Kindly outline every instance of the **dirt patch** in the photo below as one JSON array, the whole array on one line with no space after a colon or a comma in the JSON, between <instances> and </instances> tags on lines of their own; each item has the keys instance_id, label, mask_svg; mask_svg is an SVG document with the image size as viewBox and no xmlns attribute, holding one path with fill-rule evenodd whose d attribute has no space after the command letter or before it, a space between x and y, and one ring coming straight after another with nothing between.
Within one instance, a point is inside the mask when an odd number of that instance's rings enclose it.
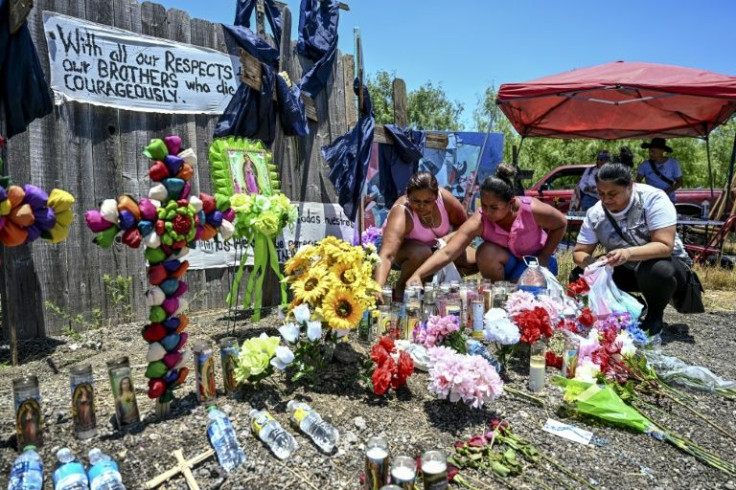
<instances>
[{"instance_id":1,"label":"dirt patch","mask_svg":"<svg viewBox=\"0 0 736 490\"><path fill-rule=\"evenodd\" d=\"M384 433L389 439L392 453L416 455L424 450L441 447L449 450L453 442L484 431L492 417L508 418L517 434L534 442L537 447L603 489L640 488L736 488L729 478L671 447L648 436L574 420L567 420L608 441L602 447L580 446L540 430L547 418L562 419L556 412L561 400L561 391L548 385L544 408L506 394L490 407L476 410L437 399L427 391L427 374L419 373L410 378L406 389L384 398L376 398L362 386L356 365L332 364L316 387L288 386L282 376L263 384L260 390L244 389L233 398L219 397L217 404L231 417L248 461L228 476L212 458L199 465L193 472L202 489L324 489L360 489L359 477L363 470L363 443L374 434ZM24 362L20 367L1 366L0 389L5 394L0 401L0 487L4 487L15 453L11 379L22 374L37 374L41 380L46 444L40 451L44 461L48 487L57 449L67 445L86 462L88 450L97 446L118 460L127 489L136 489L175 464L172 452L180 447L188 459L208 449L205 409L195 401L193 375L178 393L170 418L160 421L154 417L154 403L145 395L145 347L138 324L87 333L78 338L60 337L22 344ZM708 367L721 376L736 379L734 312L715 312L684 317L668 309L666 319L672 325L663 336L663 352ZM290 461L281 463L249 432L248 413L251 408L266 408L287 427L286 402L294 397L306 401L338 427L342 436L335 454L327 456L301 434L296 434L300 447ZM69 368L81 361L91 362L95 373L98 435L88 441L74 439L70 414ZM122 354L130 356L134 370L138 401L143 421L120 432L113 425L114 407L104 362ZM677 407L665 407L667 425L729 461L736 461L736 445ZM736 434L736 403L706 394L692 393L695 408ZM228 321L219 314L194 318L189 328L191 339L208 338L214 342L229 334ZM277 317L271 316L256 323L241 319L235 323L234 334L241 340L265 331L276 335ZM512 387L525 390L526 366L517 362L508 370ZM549 476L554 469L545 466L527 469L527 473L553 487L558 486ZM173 489L188 488L182 476L159 488ZM512 488L528 488L528 480L508 479ZM500 486L485 475L470 473L491 487ZM555 373L548 369L548 379Z\"/></svg>"}]
</instances>

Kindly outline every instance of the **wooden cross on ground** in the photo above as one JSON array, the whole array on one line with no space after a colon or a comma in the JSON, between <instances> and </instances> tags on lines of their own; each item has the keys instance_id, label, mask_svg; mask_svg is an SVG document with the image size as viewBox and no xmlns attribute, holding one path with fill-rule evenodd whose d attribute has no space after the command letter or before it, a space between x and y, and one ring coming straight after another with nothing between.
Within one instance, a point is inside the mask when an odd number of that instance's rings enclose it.
<instances>
[{"instance_id":1,"label":"wooden cross on ground","mask_svg":"<svg viewBox=\"0 0 736 490\"><path fill-rule=\"evenodd\" d=\"M159 486L173 477L181 473L184 477L190 490L199 490L199 487L191 471L199 463L209 458L215 454L214 450L210 449L200 454L189 460L185 460L181 449L176 449L173 454L177 460L177 465L158 476L150 480L144 484L144 489L153 489Z\"/></svg>"}]
</instances>

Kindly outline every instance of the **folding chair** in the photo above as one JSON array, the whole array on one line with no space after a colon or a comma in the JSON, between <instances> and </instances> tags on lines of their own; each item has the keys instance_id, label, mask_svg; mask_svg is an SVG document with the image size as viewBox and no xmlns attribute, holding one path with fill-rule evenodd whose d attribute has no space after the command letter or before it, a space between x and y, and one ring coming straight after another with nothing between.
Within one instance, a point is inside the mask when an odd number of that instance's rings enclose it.
<instances>
[{"instance_id":1,"label":"folding chair","mask_svg":"<svg viewBox=\"0 0 736 490\"><path fill-rule=\"evenodd\" d=\"M718 232L714 234L707 242L705 246L701 246L689 244L685 244L684 247L695 263L702 264L707 260L710 255L717 254L722 254L724 241L730 232L736 232L736 215L731 215L725 222Z\"/></svg>"}]
</instances>

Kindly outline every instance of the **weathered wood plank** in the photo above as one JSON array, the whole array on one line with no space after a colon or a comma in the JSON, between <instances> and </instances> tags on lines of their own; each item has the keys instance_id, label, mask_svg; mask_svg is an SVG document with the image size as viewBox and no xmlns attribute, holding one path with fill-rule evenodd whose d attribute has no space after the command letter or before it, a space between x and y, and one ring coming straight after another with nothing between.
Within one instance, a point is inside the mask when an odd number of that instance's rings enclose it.
<instances>
[{"instance_id":1,"label":"weathered wood plank","mask_svg":"<svg viewBox=\"0 0 736 490\"><path fill-rule=\"evenodd\" d=\"M426 147L436 149L445 149L447 146L448 138L446 134L428 132L426 135ZM374 137L374 141L378 143L389 144L393 144L393 139L386 132L382 126L377 125L375 128Z\"/></svg>"},{"instance_id":2,"label":"weathered wood plank","mask_svg":"<svg viewBox=\"0 0 736 490\"><path fill-rule=\"evenodd\" d=\"M353 87L355 76L355 60L353 55L344 55L342 58L344 85L344 91L346 111L346 120L348 127L352 127L356 124L358 119L356 98Z\"/></svg>"},{"instance_id":3,"label":"weathered wood plank","mask_svg":"<svg viewBox=\"0 0 736 490\"><path fill-rule=\"evenodd\" d=\"M402 128L406 127L408 124L406 84L403 79L395 78L392 85L394 110L394 124Z\"/></svg>"}]
</instances>

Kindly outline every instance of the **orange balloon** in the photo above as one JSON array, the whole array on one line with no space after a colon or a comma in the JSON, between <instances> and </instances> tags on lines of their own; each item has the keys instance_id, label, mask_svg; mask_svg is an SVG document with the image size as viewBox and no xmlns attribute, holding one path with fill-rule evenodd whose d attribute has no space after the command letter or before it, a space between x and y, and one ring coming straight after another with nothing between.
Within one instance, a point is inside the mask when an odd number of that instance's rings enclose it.
<instances>
[{"instance_id":1,"label":"orange balloon","mask_svg":"<svg viewBox=\"0 0 736 490\"><path fill-rule=\"evenodd\" d=\"M11 247L17 246L23 244L26 240L28 235L28 231L18 226L8 219L2 229L0 229L0 242L6 246Z\"/></svg>"},{"instance_id":2,"label":"orange balloon","mask_svg":"<svg viewBox=\"0 0 736 490\"><path fill-rule=\"evenodd\" d=\"M179 375L176 384L178 385L183 384L187 377L190 370L186 367L182 367L181 369L180 367Z\"/></svg>"},{"instance_id":3,"label":"orange balloon","mask_svg":"<svg viewBox=\"0 0 736 490\"><path fill-rule=\"evenodd\" d=\"M205 223L204 227L203 225L203 230L200 237L201 240L209 240L213 238L217 235L217 231L213 226L208 223Z\"/></svg>"},{"instance_id":4,"label":"orange balloon","mask_svg":"<svg viewBox=\"0 0 736 490\"><path fill-rule=\"evenodd\" d=\"M10 212L8 218L14 223L24 228L31 226L35 221L35 217L32 209L30 205L26 203L16 207L13 207Z\"/></svg>"},{"instance_id":5,"label":"orange balloon","mask_svg":"<svg viewBox=\"0 0 736 490\"><path fill-rule=\"evenodd\" d=\"M181 277L185 274L189 267L189 261L185 261L181 263L181 264L176 270L170 273L171 277L173 277L177 279L181 279Z\"/></svg>"},{"instance_id":6,"label":"orange balloon","mask_svg":"<svg viewBox=\"0 0 736 490\"><path fill-rule=\"evenodd\" d=\"M137 222L140 220L141 216L140 210L135 200L127 195L122 195L118 197L118 211L126 210L133 214Z\"/></svg>"},{"instance_id":7,"label":"orange balloon","mask_svg":"<svg viewBox=\"0 0 736 490\"><path fill-rule=\"evenodd\" d=\"M179 320L180 318L180 324L177 328L175 332L180 333L185 330L189 323L189 319L187 315L180 315Z\"/></svg>"},{"instance_id":8,"label":"orange balloon","mask_svg":"<svg viewBox=\"0 0 736 490\"><path fill-rule=\"evenodd\" d=\"M180 169L177 175L177 177L186 181L188 181L192 178L193 174L193 169L191 165L187 163L184 163Z\"/></svg>"},{"instance_id":9,"label":"orange balloon","mask_svg":"<svg viewBox=\"0 0 736 490\"><path fill-rule=\"evenodd\" d=\"M24 196L25 198L25 193L24 189L20 187L15 185L11 185L7 190L8 198L13 208L18 206L22 203Z\"/></svg>"}]
</instances>

